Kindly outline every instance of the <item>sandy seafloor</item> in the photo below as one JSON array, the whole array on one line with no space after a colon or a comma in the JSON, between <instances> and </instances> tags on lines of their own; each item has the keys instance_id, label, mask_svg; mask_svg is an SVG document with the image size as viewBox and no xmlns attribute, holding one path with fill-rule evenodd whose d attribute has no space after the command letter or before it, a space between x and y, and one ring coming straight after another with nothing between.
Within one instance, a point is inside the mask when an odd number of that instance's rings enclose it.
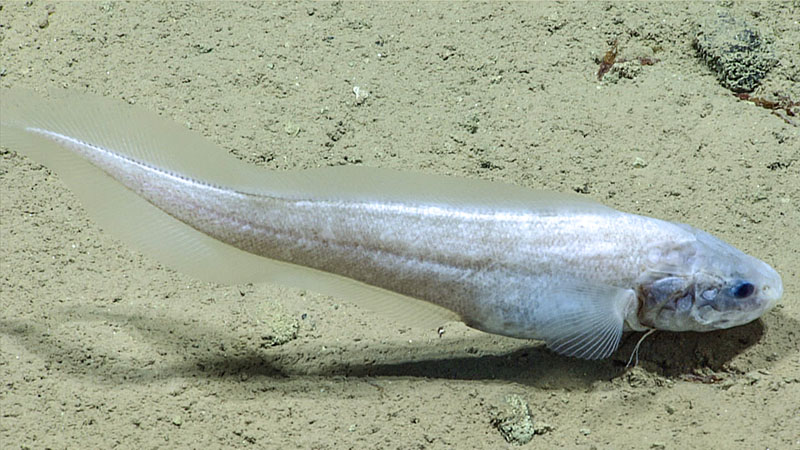
<instances>
[{"instance_id":1,"label":"sandy seafloor","mask_svg":"<svg viewBox=\"0 0 800 450\"><path fill-rule=\"evenodd\" d=\"M0 316L0 448L313 448L428 449L451 448L800 448L800 252L800 128L722 88L691 46L697 22L721 9L747 20L767 34L779 61L755 95L800 97L800 6L797 2L597 3L69 3L3 2L0 11L0 85L47 91L66 87L130 101L194 129L245 161L272 170L354 164L487 179L559 191L577 191L615 208L695 225L770 263L784 276L783 302L759 321L740 328L707 334L657 333L643 343L637 368L624 367L638 334L629 337L611 360L590 362L554 356L539 343L496 337L447 322L443 333L395 323L342 299L270 285L219 286L191 279L133 251L100 230L54 174L7 148L0 153L2 248ZM526 401L538 434L525 446L507 443L492 422L508 408L508 396ZM629 65L597 81L598 60L618 37L621 55L656 57L654 66Z\"/></svg>"}]
</instances>

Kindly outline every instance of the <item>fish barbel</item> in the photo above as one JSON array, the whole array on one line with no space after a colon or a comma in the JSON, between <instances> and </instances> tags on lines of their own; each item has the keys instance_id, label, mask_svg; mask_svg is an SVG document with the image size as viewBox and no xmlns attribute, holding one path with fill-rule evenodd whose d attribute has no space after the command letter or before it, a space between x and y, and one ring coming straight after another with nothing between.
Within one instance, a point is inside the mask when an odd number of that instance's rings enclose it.
<instances>
[{"instance_id":1,"label":"fish barbel","mask_svg":"<svg viewBox=\"0 0 800 450\"><path fill-rule=\"evenodd\" d=\"M247 165L182 127L125 104L83 94L61 92L45 100L26 90L3 91L0 106L0 143L53 169L79 197L94 220L126 243L176 269L205 280L224 283L275 282L346 298L392 316L412 317L418 324L436 326L447 320L459 320L482 331L519 338L543 340L556 353L590 359L606 358L617 349L623 330L705 331L736 326L755 320L777 303L783 291L780 275L767 264L691 226L618 211L575 195L548 193L503 184L358 167L271 172Z\"/></svg>"}]
</instances>

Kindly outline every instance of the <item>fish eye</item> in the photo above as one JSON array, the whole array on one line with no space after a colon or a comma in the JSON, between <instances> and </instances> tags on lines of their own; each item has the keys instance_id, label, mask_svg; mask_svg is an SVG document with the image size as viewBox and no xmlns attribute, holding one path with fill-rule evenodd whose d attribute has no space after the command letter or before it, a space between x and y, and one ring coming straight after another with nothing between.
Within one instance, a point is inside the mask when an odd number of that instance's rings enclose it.
<instances>
[{"instance_id":1,"label":"fish eye","mask_svg":"<svg viewBox=\"0 0 800 450\"><path fill-rule=\"evenodd\" d=\"M748 297L753 294L755 290L755 286L751 283L747 282L741 282L738 286L734 287L732 291L732 295L736 298L741 299Z\"/></svg>"}]
</instances>

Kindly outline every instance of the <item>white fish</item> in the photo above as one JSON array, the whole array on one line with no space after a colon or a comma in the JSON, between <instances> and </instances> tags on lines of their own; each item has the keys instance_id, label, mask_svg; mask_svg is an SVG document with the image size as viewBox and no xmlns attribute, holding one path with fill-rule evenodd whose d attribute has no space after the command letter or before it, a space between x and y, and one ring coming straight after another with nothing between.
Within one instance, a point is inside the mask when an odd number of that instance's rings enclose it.
<instances>
[{"instance_id":1,"label":"white fish","mask_svg":"<svg viewBox=\"0 0 800 450\"><path fill-rule=\"evenodd\" d=\"M519 338L540 339L559 354L592 359L609 357L616 349L624 330L706 331L740 325L754 320L775 305L783 291L781 278L770 266L691 226L620 212L574 195L546 193L502 184L357 167L269 172L248 165L181 127L125 104L79 94L61 93L46 101L27 91L14 90L2 92L0 143L54 169L81 199L89 212L107 231L174 268L205 280L227 283L270 281L349 298L385 313L407 316L414 313L418 323L432 325L456 318L479 330Z\"/></svg>"}]
</instances>

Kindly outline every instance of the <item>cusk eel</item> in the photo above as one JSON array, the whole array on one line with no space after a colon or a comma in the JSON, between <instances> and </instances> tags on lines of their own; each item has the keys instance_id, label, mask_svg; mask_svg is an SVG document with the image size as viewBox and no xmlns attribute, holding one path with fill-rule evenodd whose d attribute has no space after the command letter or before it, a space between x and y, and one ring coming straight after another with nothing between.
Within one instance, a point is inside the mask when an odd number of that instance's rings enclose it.
<instances>
[{"instance_id":1,"label":"cusk eel","mask_svg":"<svg viewBox=\"0 0 800 450\"><path fill-rule=\"evenodd\" d=\"M221 283L274 282L347 298L387 314L410 317L424 326L455 319L489 333L542 341L559 354L591 359L608 358L617 348L624 330L706 331L740 325L754 320L775 305L782 294L782 279L769 265L692 226L621 212L578 196L537 191L504 184L361 167L344 167L294 171L266 171L246 164L179 125L126 104L84 94L63 91L44 99L27 90L3 90L0 106L0 143L53 169L78 196L90 214L110 233L170 266L202 279Z\"/></svg>"}]
</instances>

